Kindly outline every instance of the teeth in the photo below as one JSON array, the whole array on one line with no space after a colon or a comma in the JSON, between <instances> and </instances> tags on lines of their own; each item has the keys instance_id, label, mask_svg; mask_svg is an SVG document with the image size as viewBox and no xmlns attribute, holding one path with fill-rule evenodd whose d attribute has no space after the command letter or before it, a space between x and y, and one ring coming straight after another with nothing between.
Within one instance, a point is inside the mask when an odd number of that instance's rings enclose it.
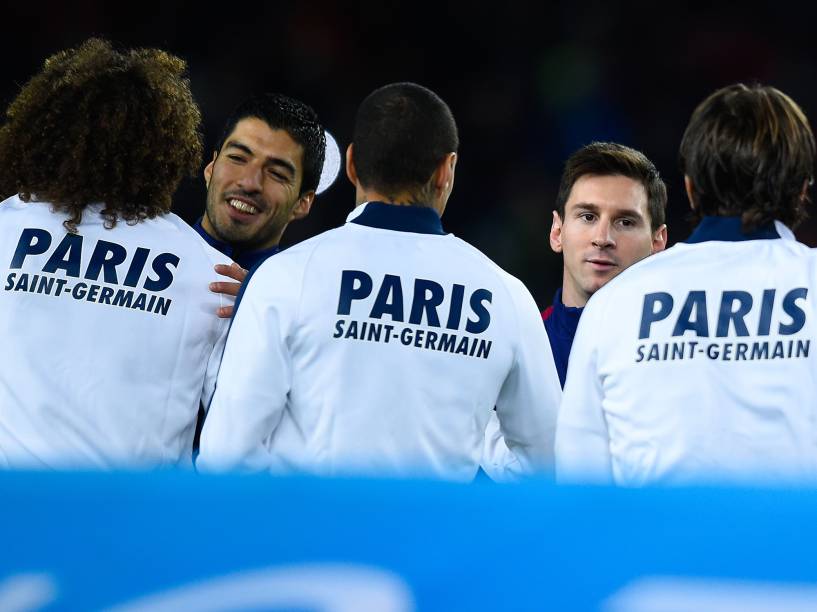
<instances>
[{"instance_id":1,"label":"teeth","mask_svg":"<svg viewBox=\"0 0 817 612\"><path fill-rule=\"evenodd\" d=\"M245 213L252 214L256 214L258 211L258 209L252 205L237 199L232 199L228 201L229 205L238 210Z\"/></svg>"}]
</instances>

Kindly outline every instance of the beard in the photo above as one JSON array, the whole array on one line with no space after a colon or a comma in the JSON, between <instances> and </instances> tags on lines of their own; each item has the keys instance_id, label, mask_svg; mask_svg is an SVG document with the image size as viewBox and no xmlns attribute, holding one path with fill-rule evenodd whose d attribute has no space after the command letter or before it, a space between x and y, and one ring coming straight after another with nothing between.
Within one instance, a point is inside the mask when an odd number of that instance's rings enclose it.
<instances>
[{"instance_id":1,"label":"beard","mask_svg":"<svg viewBox=\"0 0 817 612\"><path fill-rule=\"evenodd\" d=\"M205 216L215 238L236 248L245 251L259 250L275 244L286 226L275 219L275 214L272 218L266 217L262 218L263 212L256 213L257 219L253 219L243 223L230 217L226 210L229 194L216 194L212 189L208 189ZM252 201L258 201L257 197L246 194L234 193ZM262 211L269 210L266 205L262 204L257 207Z\"/></svg>"}]
</instances>

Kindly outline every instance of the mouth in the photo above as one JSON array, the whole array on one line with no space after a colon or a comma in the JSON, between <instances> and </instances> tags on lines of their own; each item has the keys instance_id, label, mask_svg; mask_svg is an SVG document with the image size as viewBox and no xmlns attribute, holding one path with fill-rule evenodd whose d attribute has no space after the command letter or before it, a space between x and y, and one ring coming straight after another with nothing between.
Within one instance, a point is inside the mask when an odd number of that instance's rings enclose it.
<instances>
[{"instance_id":1,"label":"mouth","mask_svg":"<svg viewBox=\"0 0 817 612\"><path fill-rule=\"evenodd\" d=\"M255 199L236 195L228 195L222 200L228 217L234 221L232 222L243 224L252 222L259 214L264 212L263 204L256 202Z\"/></svg>"},{"instance_id":2,"label":"mouth","mask_svg":"<svg viewBox=\"0 0 817 612\"><path fill-rule=\"evenodd\" d=\"M590 258L585 261L594 269L600 271L607 271L618 267L617 263L611 260L596 258Z\"/></svg>"},{"instance_id":3,"label":"mouth","mask_svg":"<svg viewBox=\"0 0 817 612\"><path fill-rule=\"evenodd\" d=\"M229 198L227 201L227 205L234 210L249 215L257 215L260 211L256 205L238 198Z\"/></svg>"}]
</instances>

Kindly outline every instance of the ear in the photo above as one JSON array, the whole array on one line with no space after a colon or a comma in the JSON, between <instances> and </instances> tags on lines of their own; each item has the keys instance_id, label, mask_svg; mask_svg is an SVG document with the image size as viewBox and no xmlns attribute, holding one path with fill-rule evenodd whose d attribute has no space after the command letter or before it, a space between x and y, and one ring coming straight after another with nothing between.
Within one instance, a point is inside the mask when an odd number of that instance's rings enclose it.
<instances>
[{"instance_id":1,"label":"ear","mask_svg":"<svg viewBox=\"0 0 817 612\"><path fill-rule=\"evenodd\" d=\"M353 185L358 186L358 179L353 156L353 142L347 147L345 159L345 163L346 173L347 177Z\"/></svg>"},{"instance_id":2,"label":"ear","mask_svg":"<svg viewBox=\"0 0 817 612\"><path fill-rule=\"evenodd\" d=\"M205 166L203 173L206 187L209 187L209 183L212 175L214 164L217 158L218 153L214 151L213 155L213 159Z\"/></svg>"},{"instance_id":3,"label":"ear","mask_svg":"<svg viewBox=\"0 0 817 612\"><path fill-rule=\"evenodd\" d=\"M694 199L694 186L689 176L685 174L684 179L685 190L692 209L695 210L697 206Z\"/></svg>"},{"instance_id":4,"label":"ear","mask_svg":"<svg viewBox=\"0 0 817 612\"><path fill-rule=\"evenodd\" d=\"M434 175L435 187L438 192L446 193L446 195L450 194L453 188L456 164L458 159L456 152L452 152L447 154L438 167Z\"/></svg>"},{"instance_id":5,"label":"ear","mask_svg":"<svg viewBox=\"0 0 817 612\"><path fill-rule=\"evenodd\" d=\"M289 221L301 219L308 215L315 198L315 191L308 191L300 196L290 213Z\"/></svg>"},{"instance_id":6,"label":"ear","mask_svg":"<svg viewBox=\"0 0 817 612\"><path fill-rule=\"evenodd\" d=\"M552 224L549 236L550 245L552 250L557 253L562 253L562 225L563 223L557 211L552 211Z\"/></svg>"},{"instance_id":7,"label":"ear","mask_svg":"<svg viewBox=\"0 0 817 612\"><path fill-rule=\"evenodd\" d=\"M651 254L653 254L662 251L666 248L667 242L667 225L663 224L659 229L654 232L652 239Z\"/></svg>"}]
</instances>

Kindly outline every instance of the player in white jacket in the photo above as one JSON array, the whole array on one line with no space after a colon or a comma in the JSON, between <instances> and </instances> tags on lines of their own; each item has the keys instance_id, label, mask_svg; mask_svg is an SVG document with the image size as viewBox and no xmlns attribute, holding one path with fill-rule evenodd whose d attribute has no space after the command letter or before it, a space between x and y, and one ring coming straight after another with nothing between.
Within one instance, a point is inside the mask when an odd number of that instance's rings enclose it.
<instances>
[{"instance_id":1,"label":"player in white jacket","mask_svg":"<svg viewBox=\"0 0 817 612\"><path fill-rule=\"evenodd\" d=\"M0 339L0 466L32 468L142 467L191 463L192 442L199 400L209 403L228 325L214 314L226 299L208 290L208 281L215 280L214 263L230 263L170 211L171 197L183 175L195 173L200 159L199 112L190 92L182 60L156 50L115 51L103 40L90 40L79 48L56 54L24 88L8 110L9 121L0 130L0 189L7 198L0 206Z\"/></svg>"},{"instance_id":2,"label":"player in white jacket","mask_svg":"<svg viewBox=\"0 0 817 612\"><path fill-rule=\"evenodd\" d=\"M357 206L344 225L291 248L263 263L244 287L228 339L213 406L204 426L198 466L212 469L238 467L288 472L424 475L463 480L473 478L479 466L486 424L495 405L506 441L526 472L550 468L559 384L543 326L534 301L524 286L471 246L443 230L440 218L453 186L458 136L451 111L434 93L415 84L387 85L371 94L358 110L353 143L347 152L347 173L357 190Z\"/></svg>"},{"instance_id":3,"label":"player in white jacket","mask_svg":"<svg viewBox=\"0 0 817 612\"><path fill-rule=\"evenodd\" d=\"M715 92L694 111L681 145L680 155L689 201L701 221L688 240L631 267L596 293L586 307L573 345L557 435L557 468L560 478L636 485L659 481L800 479L817 477L817 352L811 343L815 338L817 269L814 252L796 241L789 229L803 219L807 188L812 183L816 145L806 117L790 97L770 87L734 85Z\"/></svg>"},{"instance_id":4,"label":"player in white jacket","mask_svg":"<svg viewBox=\"0 0 817 612\"><path fill-rule=\"evenodd\" d=\"M579 149L566 161L559 187L550 235L550 247L563 255L563 285L557 292L552 306L543 312L542 316L561 384L565 381L570 351L582 312L589 299L596 291L626 268L646 257L665 248L667 237L665 218L667 195L666 186L653 163L640 152L616 143L594 142ZM488 476L497 481L514 480L515 463L508 460L506 447L500 436L497 419L492 418L488 425L482 467Z\"/></svg>"}]
</instances>

